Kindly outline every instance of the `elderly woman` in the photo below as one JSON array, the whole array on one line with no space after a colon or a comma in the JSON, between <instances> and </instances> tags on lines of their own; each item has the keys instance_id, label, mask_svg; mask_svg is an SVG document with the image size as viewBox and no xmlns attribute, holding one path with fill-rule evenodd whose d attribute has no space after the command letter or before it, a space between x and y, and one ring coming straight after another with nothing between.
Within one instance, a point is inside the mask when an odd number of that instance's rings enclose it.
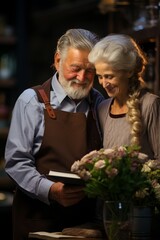
<instances>
[{"instance_id":1,"label":"elderly woman","mask_svg":"<svg viewBox=\"0 0 160 240\"><path fill-rule=\"evenodd\" d=\"M135 40L129 36L121 34L112 34L103 38L97 43L89 54L89 61L95 65L97 77L100 83L108 94L109 98L107 99L99 105L99 117L101 128L103 132L103 147L106 148L123 145L138 145L141 147L141 151L148 155L150 159L160 159L160 97L150 92L147 88L143 78L147 63L147 57Z\"/></svg>"}]
</instances>

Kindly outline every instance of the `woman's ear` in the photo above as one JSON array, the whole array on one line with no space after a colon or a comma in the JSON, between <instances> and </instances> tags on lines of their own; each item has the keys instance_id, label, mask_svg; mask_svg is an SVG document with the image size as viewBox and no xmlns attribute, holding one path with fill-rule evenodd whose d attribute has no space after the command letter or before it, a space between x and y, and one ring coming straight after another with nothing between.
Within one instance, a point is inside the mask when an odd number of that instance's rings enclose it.
<instances>
[{"instance_id":1,"label":"woman's ear","mask_svg":"<svg viewBox=\"0 0 160 240\"><path fill-rule=\"evenodd\" d=\"M59 70L60 56L60 55L57 51L54 56L54 65L57 71Z\"/></svg>"}]
</instances>

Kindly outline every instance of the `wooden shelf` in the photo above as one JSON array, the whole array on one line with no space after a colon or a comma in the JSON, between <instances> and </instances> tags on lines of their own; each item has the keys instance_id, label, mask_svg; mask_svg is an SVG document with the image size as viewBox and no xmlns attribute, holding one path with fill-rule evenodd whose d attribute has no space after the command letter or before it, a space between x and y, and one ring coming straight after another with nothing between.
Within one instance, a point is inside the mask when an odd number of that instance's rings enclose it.
<instances>
[{"instance_id":1,"label":"wooden shelf","mask_svg":"<svg viewBox=\"0 0 160 240\"><path fill-rule=\"evenodd\" d=\"M134 38L138 43L139 44L143 46L144 45L148 43L153 42L155 43L155 78L153 84L153 90L155 94L160 95L160 70L159 72L160 66L160 29L160 22L158 22L156 26L147 27L141 30L136 31L132 30L124 31L120 33L122 33L127 34Z\"/></svg>"},{"instance_id":2,"label":"wooden shelf","mask_svg":"<svg viewBox=\"0 0 160 240\"><path fill-rule=\"evenodd\" d=\"M5 127L7 128L0 128L0 138L6 138L8 135L9 128Z\"/></svg>"},{"instance_id":3,"label":"wooden shelf","mask_svg":"<svg viewBox=\"0 0 160 240\"><path fill-rule=\"evenodd\" d=\"M0 42L1 46L2 44L6 45L4 44L10 45L14 45L15 44L17 40L15 36L6 36L0 35Z\"/></svg>"},{"instance_id":4,"label":"wooden shelf","mask_svg":"<svg viewBox=\"0 0 160 240\"><path fill-rule=\"evenodd\" d=\"M1 79L0 77L0 88L11 88L15 85L16 81L17 80L13 78L5 79Z\"/></svg>"},{"instance_id":5,"label":"wooden shelf","mask_svg":"<svg viewBox=\"0 0 160 240\"><path fill-rule=\"evenodd\" d=\"M156 38L159 34L158 28L158 24L157 26L153 26L145 28L141 30L136 31L130 30L123 32L122 33L128 34L137 40L139 41L137 42L144 42L142 43L148 42L148 40L152 38L156 39Z\"/></svg>"}]
</instances>

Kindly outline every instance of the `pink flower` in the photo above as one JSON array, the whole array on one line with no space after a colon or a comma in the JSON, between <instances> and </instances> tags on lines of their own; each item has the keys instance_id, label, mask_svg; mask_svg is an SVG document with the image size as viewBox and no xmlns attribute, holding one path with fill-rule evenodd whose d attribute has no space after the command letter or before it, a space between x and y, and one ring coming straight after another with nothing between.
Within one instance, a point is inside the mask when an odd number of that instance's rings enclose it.
<instances>
[{"instance_id":1,"label":"pink flower","mask_svg":"<svg viewBox=\"0 0 160 240\"><path fill-rule=\"evenodd\" d=\"M111 178L115 177L118 173L118 169L114 168L110 169L111 170L106 169L105 173L106 172L109 178Z\"/></svg>"},{"instance_id":2,"label":"pink flower","mask_svg":"<svg viewBox=\"0 0 160 240\"><path fill-rule=\"evenodd\" d=\"M126 156L126 148L124 146L120 146L118 149L118 155L121 157Z\"/></svg>"},{"instance_id":3,"label":"pink flower","mask_svg":"<svg viewBox=\"0 0 160 240\"><path fill-rule=\"evenodd\" d=\"M98 151L96 150L94 150L84 156L82 157L81 162L83 164L88 163L86 162L90 162L90 159L92 162L92 159L98 156Z\"/></svg>"},{"instance_id":4,"label":"pink flower","mask_svg":"<svg viewBox=\"0 0 160 240\"><path fill-rule=\"evenodd\" d=\"M105 167L105 161L103 160L98 160L94 165L95 169L101 169Z\"/></svg>"}]
</instances>

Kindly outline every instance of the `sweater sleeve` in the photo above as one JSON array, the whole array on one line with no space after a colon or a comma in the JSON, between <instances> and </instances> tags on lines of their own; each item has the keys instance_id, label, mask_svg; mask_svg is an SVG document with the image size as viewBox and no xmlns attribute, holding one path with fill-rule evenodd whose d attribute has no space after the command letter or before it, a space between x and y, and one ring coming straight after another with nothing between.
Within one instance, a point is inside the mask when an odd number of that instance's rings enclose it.
<instances>
[{"instance_id":1,"label":"sweater sleeve","mask_svg":"<svg viewBox=\"0 0 160 240\"><path fill-rule=\"evenodd\" d=\"M143 104L144 108L143 106L142 116L144 116L144 124L146 128L148 140L151 148L152 149L154 158L160 160L160 98L157 96L153 94L150 94L149 98L146 99Z\"/></svg>"}]
</instances>

